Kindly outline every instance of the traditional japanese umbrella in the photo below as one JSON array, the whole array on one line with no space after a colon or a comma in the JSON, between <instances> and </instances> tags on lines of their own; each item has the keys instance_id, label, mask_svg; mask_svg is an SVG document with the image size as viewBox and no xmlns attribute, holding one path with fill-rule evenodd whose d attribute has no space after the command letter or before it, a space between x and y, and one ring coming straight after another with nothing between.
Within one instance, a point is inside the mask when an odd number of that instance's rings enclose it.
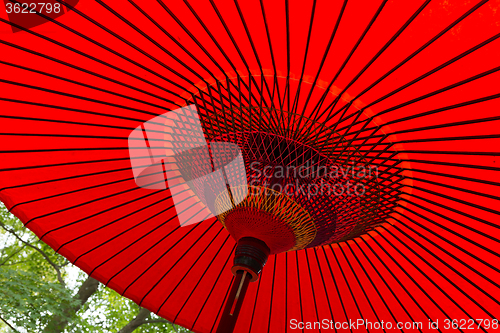
<instances>
[{"instance_id":1,"label":"traditional japanese umbrella","mask_svg":"<svg viewBox=\"0 0 500 333\"><path fill-rule=\"evenodd\" d=\"M440 1L205 1L51 2L51 12L61 3L57 15L39 7L23 15L20 2L5 0L8 14L1 14L1 134L0 199L41 239L96 279L163 317L198 332L229 330L259 332L281 332L304 328L350 330L349 321L375 329L384 321L386 330L429 331L429 323L439 321L439 329L473 327L486 332L498 328L499 256L498 166L499 123L500 18L498 1L444 2ZM30 19L20 15L36 16L40 25L29 24ZM306 175L282 172L302 168Z\"/></svg>"}]
</instances>

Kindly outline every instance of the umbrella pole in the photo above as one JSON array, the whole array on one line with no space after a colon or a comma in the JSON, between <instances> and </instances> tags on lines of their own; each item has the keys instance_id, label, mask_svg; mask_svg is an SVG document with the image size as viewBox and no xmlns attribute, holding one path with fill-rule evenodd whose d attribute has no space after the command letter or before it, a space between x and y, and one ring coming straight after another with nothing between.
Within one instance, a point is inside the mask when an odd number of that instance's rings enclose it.
<instances>
[{"instance_id":1,"label":"umbrella pole","mask_svg":"<svg viewBox=\"0 0 500 333\"><path fill-rule=\"evenodd\" d=\"M234 329L249 283L258 280L259 275L265 264L270 253L269 249L265 243L257 239L249 237L239 239L235 252L234 265L231 269L235 277L222 314L216 333L232 333Z\"/></svg>"},{"instance_id":2,"label":"umbrella pole","mask_svg":"<svg viewBox=\"0 0 500 333\"><path fill-rule=\"evenodd\" d=\"M249 285L250 279L246 271L238 271L236 275L230 292L216 333L231 333L233 332L242 303Z\"/></svg>"}]
</instances>

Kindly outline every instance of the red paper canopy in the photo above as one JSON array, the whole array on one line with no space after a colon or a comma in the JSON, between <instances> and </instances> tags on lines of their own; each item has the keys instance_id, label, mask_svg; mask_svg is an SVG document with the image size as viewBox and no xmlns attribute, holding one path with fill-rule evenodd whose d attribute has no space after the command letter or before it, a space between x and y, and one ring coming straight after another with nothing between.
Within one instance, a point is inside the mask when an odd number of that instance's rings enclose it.
<instances>
[{"instance_id":1,"label":"red paper canopy","mask_svg":"<svg viewBox=\"0 0 500 333\"><path fill-rule=\"evenodd\" d=\"M423 322L422 331L429 331L428 321L439 321L442 330L447 320L465 320L486 332L493 329L491 320L500 314L498 254L499 230L499 99L500 14L498 1L273 1L81 1L54 21L50 15L31 13L48 21L29 30L2 12L0 97L1 105L0 200L45 242L95 278L161 316L200 333L214 331L233 278L230 269L235 242L216 218L180 228L169 190L147 190L136 185L129 156L128 137L134 129L153 118L187 105L195 105L205 126L207 139L230 130L231 119L241 127L258 126L324 151L338 163L360 162L380 167L380 188L365 207L376 210L369 220L379 224L365 234L337 244L271 255L259 281L250 284L235 332L292 332L299 322L335 321L341 323L362 319L372 322Z\"/></svg>"}]
</instances>

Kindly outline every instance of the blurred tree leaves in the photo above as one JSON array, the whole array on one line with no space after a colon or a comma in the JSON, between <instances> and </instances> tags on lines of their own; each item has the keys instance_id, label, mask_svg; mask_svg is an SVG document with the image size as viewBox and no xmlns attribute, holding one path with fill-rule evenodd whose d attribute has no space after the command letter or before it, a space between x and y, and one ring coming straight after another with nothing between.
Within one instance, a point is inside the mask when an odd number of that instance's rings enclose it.
<instances>
[{"instance_id":1,"label":"blurred tree leaves","mask_svg":"<svg viewBox=\"0 0 500 333\"><path fill-rule=\"evenodd\" d=\"M84 304L76 297L79 289L88 276L73 266L63 257L53 251L49 246L42 242L32 233L0 203L0 333L20 332L39 333L43 332L49 322L55 318L69 322L63 332L72 333L81 333L85 332L98 333L123 332L149 333L156 332L189 332L187 329L174 325L142 308L110 289L100 285ZM77 312L71 310L81 306Z\"/></svg>"}]
</instances>

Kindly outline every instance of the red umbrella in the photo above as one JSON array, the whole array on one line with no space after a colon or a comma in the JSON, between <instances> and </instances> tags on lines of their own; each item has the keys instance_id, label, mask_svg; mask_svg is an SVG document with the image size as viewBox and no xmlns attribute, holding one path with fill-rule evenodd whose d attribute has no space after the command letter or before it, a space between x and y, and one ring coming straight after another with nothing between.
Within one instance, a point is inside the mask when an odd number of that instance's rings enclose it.
<instances>
[{"instance_id":1,"label":"red umbrella","mask_svg":"<svg viewBox=\"0 0 500 333\"><path fill-rule=\"evenodd\" d=\"M34 13L16 13L36 17L40 25L27 26L31 20L1 13L1 133L0 200L45 242L95 278L161 316L197 332L214 332L221 318L241 306L235 331L284 332L311 326L312 330L374 330L384 321L386 330L427 331L437 320L440 330L474 328L487 332L498 328L499 259L498 157L500 24L499 1L444 2L438 1L201 1L114 2L97 0L79 2L51 1L62 5L64 13L56 15L37 7ZM276 176L277 166L325 166L342 171L329 179L329 185L360 184L361 195L320 195L301 192L286 196L235 196L235 186L216 192L212 205L200 198L197 178L209 176L204 159L194 159L208 152L225 167L242 157L248 182L263 174L265 166L272 165L273 177L260 177L257 187L321 185L319 175L295 184L296 177ZM244 264L235 278L231 272L236 239L265 237L264 246L252 243L267 262L257 282L244 282L237 297L243 270L257 279ZM193 112L190 119L198 119L204 140L174 154L170 150L169 115L187 108ZM147 167L169 158L174 158L182 180L175 189L167 168L161 170L163 189L140 181L156 173ZM133 133L142 128L145 155L134 155ZM239 149L214 156L212 142L221 142ZM358 173L362 167L378 171L375 178ZM196 211L179 201L200 199ZM150 159L142 164L146 173L137 173L137 160ZM19 1L5 9L23 12ZM160 131L146 127L159 118ZM252 171L249 161L263 162ZM182 198L182 188L191 195Z\"/></svg>"}]
</instances>

